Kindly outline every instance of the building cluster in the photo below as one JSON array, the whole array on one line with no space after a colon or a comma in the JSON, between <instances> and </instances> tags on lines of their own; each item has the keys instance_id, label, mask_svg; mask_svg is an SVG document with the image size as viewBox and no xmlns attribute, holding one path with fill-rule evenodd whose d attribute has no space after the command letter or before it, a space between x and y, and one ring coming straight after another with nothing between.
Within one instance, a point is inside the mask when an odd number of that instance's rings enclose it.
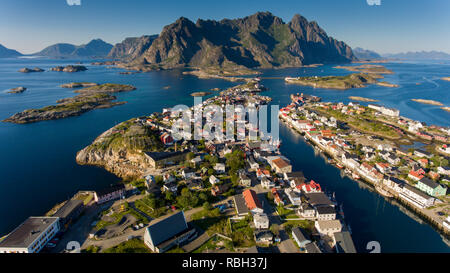
<instances>
[{"instance_id":1,"label":"building cluster","mask_svg":"<svg viewBox=\"0 0 450 273\"><path fill-rule=\"evenodd\" d=\"M311 109L315 107L336 110L346 115L356 115L364 113L371 109L389 117L399 117L397 110L374 105L367 107L351 102L347 105L341 103L305 102L298 96L294 96L291 104L281 109L279 115L288 125L301 133L317 147L332 156L334 162L339 168L343 168L356 179L363 178L376 186L383 188L390 193L419 208L425 208L441 202L443 197L447 194L447 185L450 181L448 171L450 166L438 166L433 158L437 156L420 148L409 149L397 148L389 144L375 144L381 141L375 142L370 145L363 145L351 140L353 136L361 137L363 134L349 130L337 125L333 117L329 118ZM422 123L402 118L398 118L398 122L405 122L405 127L425 128ZM382 138L375 136L368 136L369 140L382 140ZM445 129L440 132L449 133ZM447 145L443 144L443 148L447 149Z\"/></svg>"}]
</instances>

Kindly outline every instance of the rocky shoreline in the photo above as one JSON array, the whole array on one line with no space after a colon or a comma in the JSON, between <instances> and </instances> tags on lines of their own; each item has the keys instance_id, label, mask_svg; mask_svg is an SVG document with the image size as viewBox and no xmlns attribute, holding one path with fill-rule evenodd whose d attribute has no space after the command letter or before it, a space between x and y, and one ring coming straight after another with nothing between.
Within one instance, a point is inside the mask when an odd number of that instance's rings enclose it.
<instances>
[{"instance_id":1,"label":"rocky shoreline","mask_svg":"<svg viewBox=\"0 0 450 273\"><path fill-rule=\"evenodd\" d=\"M58 100L56 105L47 106L39 109L30 109L17 113L2 121L20 124L32 123L41 121L59 119L73 116L77 116L94 109L108 108L126 103L127 102L112 102L117 98L110 93L114 93L135 90L136 88L130 85L108 84L101 84L74 91L80 94L74 97Z\"/></svg>"},{"instance_id":2,"label":"rocky shoreline","mask_svg":"<svg viewBox=\"0 0 450 273\"><path fill-rule=\"evenodd\" d=\"M77 153L76 158L76 162L81 165L92 165L101 167L121 178L128 179L140 177L151 168L144 155L141 150L152 150L156 151L161 149L163 145L160 141L156 132L141 124L133 122L136 119L131 119L115 126L101 134L94 142Z\"/></svg>"}]
</instances>

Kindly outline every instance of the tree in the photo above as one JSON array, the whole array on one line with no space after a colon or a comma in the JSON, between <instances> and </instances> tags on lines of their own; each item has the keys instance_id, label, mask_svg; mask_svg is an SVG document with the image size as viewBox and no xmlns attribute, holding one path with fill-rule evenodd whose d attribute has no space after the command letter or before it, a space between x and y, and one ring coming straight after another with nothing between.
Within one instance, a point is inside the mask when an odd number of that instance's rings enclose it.
<instances>
[{"instance_id":1,"label":"tree","mask_svg":"<svg viewBox=\"0 0 450 273\"><path fill-rule=\"evenodd\" d=\"M188 161L193 159L195 155L193 152L189 152L186 156L186 158Z\"/></svg>"},{"instance_id":2,"label":"tree","mask_svg":"<svg viewBox=\"0 0 450 273\"><path fill-rule=\"evenodd\" d=\"M188 188L183 188L180 196L176 198L177 200L178 205L183 208L189 208L197 206L199 199L196 194L192 193Z\"/></svg>"},{"instance_id":3,"label":"tree","mask_svg":"<svg viewBox=\"0 0 450 273\"><path fill-rule=\"evenodd\" d=\"M226 155L226 165L230 168L232 172L236 172L240 169L244 168L245 164L244 157L244 152L241 150L236 150Z\"/></svg>"},{"instance_id":4,"label":"tree","mask_svg":"<svg viewBox=\"0 0 450 273\"><path fill-rule=\"evenodd\" d=\"M165 200L170 203L174 201L174 194L170 191L166 191L165 194Z\"/></svg>"},{"instance_id":5,"label":"tree","mask_svg":"<svg viewBox=\"0 0 450 273\"><path fill-rule=\"evenodd\" d=\"M274 235L278 236L279 234L279 230L280 228L278 224L273 224L270 226L270 230Z\"/></svg>"},{"instance_id":6,"label":"tree","mask_svg":"<svg viewBox=\"0 0 450 273\"><path fill-rule=\"evenodd\" d=\"M212 207L210 203L208 202L204 202L202 207L203 207L204 210L208 211L212 209Z\"/></svg>"}]
</instances>

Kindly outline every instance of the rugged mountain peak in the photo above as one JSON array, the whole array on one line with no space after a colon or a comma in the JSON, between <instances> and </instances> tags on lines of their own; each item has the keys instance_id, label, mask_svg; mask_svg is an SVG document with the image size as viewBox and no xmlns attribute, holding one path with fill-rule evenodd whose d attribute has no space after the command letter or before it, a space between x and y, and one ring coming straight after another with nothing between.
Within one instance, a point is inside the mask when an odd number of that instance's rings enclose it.
<instances>
[{"instance_id":1,"label":"rugged mountain peak","mask_svg":"<svg viewBox=\"0 0 450 273\"><path fill-rule=\"evenodd\" d=\"M168 68L187 66L202 68L211 67L225 69L285 67L290 67L316 63L333 63L348 62L355 59L351 49L344 43L327 36L326 32L315 22L309 22L300 15L296 14L290 22L286 24L283 20L269 12L258 12L247 17L235 19L224 19L220 21L198 19L195 24L185 17L181 17L171 24L164 27L161 33L141 55L132 57L132 62L142 64L144 59L151 67Z\"/></svg>"}]
</instances>

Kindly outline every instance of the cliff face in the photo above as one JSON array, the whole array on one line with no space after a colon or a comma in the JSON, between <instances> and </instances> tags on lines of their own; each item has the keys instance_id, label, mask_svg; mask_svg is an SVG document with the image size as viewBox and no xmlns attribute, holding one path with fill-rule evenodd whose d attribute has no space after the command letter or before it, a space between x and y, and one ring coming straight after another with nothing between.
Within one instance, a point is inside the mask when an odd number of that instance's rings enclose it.
<instances>
[{"instance_id":1,"label":"cliff face","mask_svg":"<svg viewBox=\"0 0 450 273\"><path fill-rule=\"evenodd\" d=\"M257 68L288 67L306 65L316 63L336 63L349 62L356 59L350 47L343 42L334 39L328 36L324 30L320 28L316 22L308 22L303 16L295 15L289 24L284 23L281 18L275 16L268 12L261 12L244 18L232 20L226 19L220 21L204 20L198 20L195 24L186 18L182 17L172 24L165 27L160 34L142 54L135 54L131 60L134 64L158 66L162 68L172 68L186 66L202 68L213 67L218 68Z\"/></svg>"},{"instance_id":2,"label":"cliff face","mask_svg":"<svg viewBox=\"0 0 450 273\"><path fill-rule=\"evenodd\" d=\"M133 37L127 38L122 42L117 44L112 48L107 57L110 58L129 58L134 59L141 55L150 47L152 43L159 35L146 35L139 37Z\"/></svg>"},{"instance_id":3,"label":"cliff face","mask_svg":"<svg viewBox=\"0 0 450 273\"><path fill-rule=\"evenodd\" d=\"M128 179L141 177L147 171L152 169L146 160L143 151L149 150L154 151L160 150L163 145L159 140L157 134L146 127L131 120L119 124L100 135L93 143L77 153L76 158L77 163L83 165L93 165L102 167L109 171L122 178Z\"/></svg>"}]
</instances>

